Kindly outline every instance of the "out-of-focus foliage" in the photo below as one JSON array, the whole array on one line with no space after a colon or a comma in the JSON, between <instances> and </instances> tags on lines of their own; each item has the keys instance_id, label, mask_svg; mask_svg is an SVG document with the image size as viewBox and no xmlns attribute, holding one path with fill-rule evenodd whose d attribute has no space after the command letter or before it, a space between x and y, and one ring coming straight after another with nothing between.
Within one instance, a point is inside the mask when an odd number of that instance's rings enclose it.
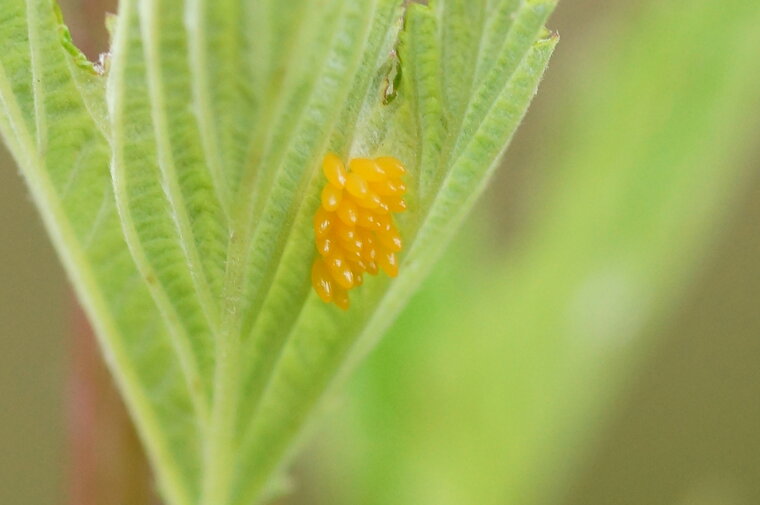
<instances>
[{"instance_id":1,"label":"out-of-focus foliage","mask_svg":"<svg viewBox=\"0 0 760 505\"><path fill-rule=\"evenodd\" d=\"M606 402L649 343L641 338L666 318L689 281L748 174L745 160L758 136L760 64L760 3L745 0L650 2L618 8L618 16L584 53L583 64L564 75L574 94L554 98L554 147L532 171L544 172L549 187L541 197L543 208L530 219L530 226L498 257L483 252L494 246L481 225L462 235L457 250L441 265L352 388L352 399L322 449L339 454L316 476L332 504L490 505L548 503L560 492L607 414Z\"/></svg>"}]
</instances>

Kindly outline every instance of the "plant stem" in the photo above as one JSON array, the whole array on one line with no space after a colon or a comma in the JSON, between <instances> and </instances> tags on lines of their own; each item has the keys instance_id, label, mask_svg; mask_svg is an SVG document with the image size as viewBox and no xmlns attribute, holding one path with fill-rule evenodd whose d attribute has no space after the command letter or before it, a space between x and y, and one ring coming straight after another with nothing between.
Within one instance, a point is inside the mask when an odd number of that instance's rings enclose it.
<instances>
[{"instance_id":1,"label":"plant stem","mask_svg":"<svg viewBox=\"0 0 760 505\"><path fill-rule=\"evenodd\" d=\"M204 461L202 495L200 501L201 505L224 505L229 502L234 468L234 457L233 452L236 436L236 426L240 381L240 358L241 353L239 309L242 301L243 283L245 268L245 245L248 241L240 239L246 234L233 231L230 236L222 304L223 310L220 329L216 343L216 360L211 421L207 429Z\"/></svg>"},{"instance_id":2,"label":"plant stem","mask_svg":"<svg viewBox=\"0 0 760 505\"><path fill-rule=\"evenodd\" d=\"M208 505L224 505L228 500L233 468L234 427L237 408L237 384L239 365L239 340L236 332L228 331L221 335L217 344L217 348L213 411L207 437L208 443L206 448L204 476L201 504Z\"/></svg>"}]
</instances>

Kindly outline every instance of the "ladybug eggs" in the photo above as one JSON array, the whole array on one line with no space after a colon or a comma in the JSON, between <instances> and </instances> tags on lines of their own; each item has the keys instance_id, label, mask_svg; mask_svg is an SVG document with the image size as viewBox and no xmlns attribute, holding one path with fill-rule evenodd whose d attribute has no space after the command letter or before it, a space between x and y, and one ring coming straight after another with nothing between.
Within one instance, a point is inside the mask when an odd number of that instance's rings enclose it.
<instances>
[{"instance_id":1,"label":"ladybug eggs","mask_svg":"<svg viewBox=\"0 0 760 505\"><path fill-rule=\"evenodd\" d=\"M381 157L373 160L360 158L350 160L347 167L335 154L328 153L323 160L322 169L326 182L320 195L320 205L314 217L315 242L318 256L312 265L311 280L313 288L324 302L331 302L345 310L349 307L348 291L362 284L365 272L375 276L381 269L392 278L398 274L398 264L397 253L402 249L402 241L391 214L407 209L403 199L406 189L402 179L406 171L400 161L391 157Z\"/></svg>"}]
</instances>

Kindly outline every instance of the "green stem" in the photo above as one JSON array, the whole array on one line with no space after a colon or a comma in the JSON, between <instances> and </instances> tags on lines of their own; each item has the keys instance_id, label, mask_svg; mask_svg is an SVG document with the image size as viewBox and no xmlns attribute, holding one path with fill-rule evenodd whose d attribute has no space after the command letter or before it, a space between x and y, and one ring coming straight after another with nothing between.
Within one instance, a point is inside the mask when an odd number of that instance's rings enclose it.
<instances>
[{"instance_id":1,"label":"green stem","mask_svg":"<svg viewBox=\"0 0 760 505\"><path fill-rule=\"evenodd\" d=\"M233 464L234 427L236 418L239 359L239 341L237 333L233 331L220 336L217 347L213 411L207 435L204 478L201 503L205 505L222 505L228 502L232 478Z\"/></svg>"},{"instance_id":2,"label":"green stem","mask_svg":"<svg viewBox=\"0 0 760 505\"><path fill-rule=\"evenodd\" d=\"M236 437L236 425L240 383L241 335L239 309L241 305L245 274L245 248L247 234L233 231L230 237L222 303L223 309L221 329L216 342L216 360L211 421L207 428L201 501L201 505L225 505L229 501L235 463L233 454Z\"/></svg>"}]
</instances>

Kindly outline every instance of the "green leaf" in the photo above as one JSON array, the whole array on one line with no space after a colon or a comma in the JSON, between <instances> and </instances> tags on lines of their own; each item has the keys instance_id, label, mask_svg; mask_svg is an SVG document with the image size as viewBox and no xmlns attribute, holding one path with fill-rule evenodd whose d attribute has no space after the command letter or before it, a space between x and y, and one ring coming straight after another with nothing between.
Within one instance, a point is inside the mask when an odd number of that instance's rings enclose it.
<instances>
[{"instance_id":1,"label":"green leaf","mask_svg":"<svg viewBox=\"0 0 760 505\"><path fill-rule=\"evenodd\" d=\"M71 42L48 0L12 0L1 29L0 43L13 48L1 57L2 132L24 171L61 254L96 327L124 392L159 476L166 500L173 505L243 505L262 498L321 398L374 345L424 277L482 189L533 96L556 41L541 28L553 6L553 1L443 1L427 6L391 0L298 0L286 9L277 1L121 0L107 79L95 74ZM388 155L404 160L409 172L408 212L399 222L406 246L397 280L373 279L352 293L352 307L347 313L322 303L311 290L308 273L315 254L312 222L323 180L319 165L328 151L346 158Z\"/></svg>"},{"instance_id":2,"label":"green leaf","mask_svg":"<svg viewBox=\"0 0 760 505\"><path fill-rule=\"evenodd\" d=\"M307 300L288 336L256 415L244 441L244 449L251 459L242 468L243 475L251 475L255 470L275 465L293 435L298 432L307 415L327 387L368 352L390 323L427 272L483 187L509 137L516 127L535 91L538 81L557 39L549 38L528 45L520 65L512 75L503 76L499 95L462 155L455 159L442 159L437 169L445 174L434 199L426 209L415 203L416 199L412 194L412 208L401 225L409 244L401 264L401 275L391 283L381 280L368 282L354 299L350 316L326 310L314 295ZM408 138L400 141L388 140L357 154L404 151ZM409 82L406 95L399 91L399 106L412 108L410 94L420 92L416 82ZM401 59L407 69L421 59L436 57L430 53L416 54L401 52ZM404 115L399 113L390 129L413 131ZM296 227L309 227L310 212L297 218ZM294 250L302 250L311 240L309 233L304 231L304 241L293 244ZM294 277L291 269L287 274L295 282L307 275L308 263ZM426 144L420 143L409 156L418 161ZM427 9L417 5L409 15L426 15ZM450 131L446 140L452 144L460 136ZM283 292L282 306L292 303L292 298ZM413 165L412 176L420 174L419 165ZM247 485L255 488L257 482L250 480ZM529 4L526 9L537 8Z\"/></svg>"},{"instance_id":3,"label":"green leaf","mask_svg":"<svg viewBox=\"0 0 760 505\"><path fill-rule=\"evenodd\" d=\"M191 409L189 390L161 319L125 245L114 200L109 171L110 146L102 130L100 111L104 110L104 80L78 63L78 58L68 51L61 36L64 32L50 3L42 0L28 1L10 0L4 4L0 21L0 39L8 50L0 53L0 131L20 166L74 286L94 325L107 361L116 378L157 471L164 494L172 503L189 503L199 470L197 444L200 434Z\"/></svg>"}]
</instances>

